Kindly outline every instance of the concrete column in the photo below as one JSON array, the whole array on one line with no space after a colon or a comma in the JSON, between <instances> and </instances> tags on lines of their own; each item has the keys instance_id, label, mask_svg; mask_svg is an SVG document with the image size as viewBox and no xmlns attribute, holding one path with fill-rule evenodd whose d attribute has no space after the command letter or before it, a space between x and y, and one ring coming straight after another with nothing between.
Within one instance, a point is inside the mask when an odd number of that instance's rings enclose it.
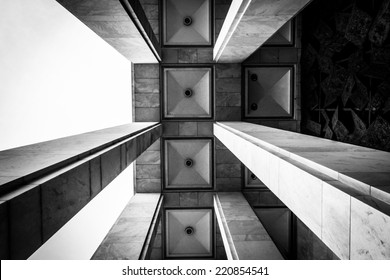
<instances>
[{"instance_id":1,"label":"concrete column","mask_svg":"<svg viewBox=\"0 0 390 280\"><path fill-rule=\"evenodd\" d=\"M26 259L75 215L126 168L155 141L161 136L161 126L153 123L133 123L130 124L49 141L4 151L0 152L0 215L3 221L0 225L0 244L8 244L0 249L0 259Z\"/></svg>"},{"instance_id":2,"label":"concrete column","mask_svg":"<svg viewBox=\"0 0 390 280\"><path fill-rule=\"evenodd\" d=\"M390 207L389 203L390 167L390 154L385 152L281 130L243 122L217 123L214 127L214 135L228 148L304 223L341 259L390 259Z\"/></svg>"},{"instance_id":3,"label":"concrete column","mask_svg":"<svg viewBox=\"0 0 390 280\"><path fill-rule=\"evenodd\" d=\"M228 259L239 260L279 260L284 259L245 198L240 192L219 192L214 197L214 207L226 252Z\"/></svg>"},{"instance_id":4,"label":"concrete column","mask_svg":"<svg viewBox=\"0 0 390 280\"><path fill-rule=\"evenodd\" d=\"M156 222L162 203L162 198L160 194L149 194L136 194L129 202L91 259L96 260L132 260L145 259L150 243Z\"/></svg>"},{"instance_id":5,"label":"concrete column","mask_svg":"<svg viewBox=\"0 0 390 280\"><path fill-rule=\"evenodd\" d=\"M227 15L214 47L213 53L214 61L221 63L238 63L243 61L259 48L263 44L280 28L308 4L312 0L281 0L277 1L271 0L233 0L231 4Z\"/></svg>"}]
</instances>

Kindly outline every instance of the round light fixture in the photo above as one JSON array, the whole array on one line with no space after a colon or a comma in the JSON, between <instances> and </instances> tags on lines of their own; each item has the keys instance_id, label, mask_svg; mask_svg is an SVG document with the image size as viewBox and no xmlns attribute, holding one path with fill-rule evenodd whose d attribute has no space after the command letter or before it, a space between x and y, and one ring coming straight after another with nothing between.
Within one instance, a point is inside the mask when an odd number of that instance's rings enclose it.
<instances>
[{"instance_id":1,"label":"round light fixture","mask_svg":"<svg viewBox=\"0 0 390 280\"><path fill-rule=\"evenodd\" d=\"M188 235L192 235L195 231L193 227L189 226L185 228L185 233Z\"/></svg>"},{"instance_id":2,"label":"round light fixture","mask_svg":"<svg viewBox=\"0 0 390 280\"><path fill-rule=\"evenodd\" d=\"M193 21L191 17L190 16L186 16L185 18L184 16L183 23L185 26L189 26L191 25Z\"/></svg>"},{"instance_id":3,"label":"round light fixture","mask_svg":"<svg viewBox=\"0 0 390 280\"><path fill-rule=\"evenodd\" d=\"M185 166L189 168L193 166L194 163L193 160L188 158L189 159L185 159L185 163L184 161Z\"/></svg>"},{"instance_id":4,"label":"round light fixture","mask_svg":"<svg viewBox=\"0 0 390 280\"><path fill-rule=\"evenodd\" d=\"M189 98L190 97L194 94L193 93L192 89L188 88L186 89L185 89L184 93L185 97Z\"/></svg>"}]
</instances>

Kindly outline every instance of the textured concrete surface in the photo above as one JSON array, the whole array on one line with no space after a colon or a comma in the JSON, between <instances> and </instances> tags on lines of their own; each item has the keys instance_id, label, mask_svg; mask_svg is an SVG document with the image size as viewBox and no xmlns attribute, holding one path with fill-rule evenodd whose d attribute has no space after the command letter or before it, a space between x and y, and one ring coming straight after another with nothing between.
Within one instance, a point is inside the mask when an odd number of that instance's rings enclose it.
<instances>
[{"instance_id":1,"label":"textured concrete surface","mask_svg":"<svg viewBox=\"0 0 390 280\"><path fill-rule=\"evenodd\" d=\"M55 163L57 170L51 172L32 181L27 185L22 184L0 196L0 214L2 218L0 225L0 244L8 244L0 250L3 259L26 259L79 211L108 184L139 155L161 136L161 125L155 125L149 123L143 124L127 125L70 137L57 140L61 143L49 142L48 148L64 143L64 152L67 147L70 151L69 155L77 158L78 153L82 152L88 156L65 166L59 168L59 162ZM38 144L5 151L7 157L12 159L12 153L22 154L31 160L25 164L32 166L31 161L39 162L40 158L38 151L44 151L46 147L43 142ZM69 143L83 143L81 148L76 145L79 150L73 148ZM30 170L23 167L24 162L14 160L13 163L17 162L22 170ZM33 172L43 174L38 163ZM54 153L51 160L55 162L58 157ZM25 181L29 176L16 178ZM30 150L33 150L34 157L31 157ZM144 132L144 128L150 128ZM143 139L141 144L139 138Z\"/></svg>"},{"instance_id":2,"label":"textured concrete surface","mask_svg":"<svg viewBox=\"0 0 390 280\"><path fill-rule=\"evenodd\" d=\"M236 63L244 61L247 58L269 39L280 28L310 2L310 0L284 0L280 1L264 0L233 0L216 42L214 49L214 60L221 63Z\"/></svg>"},{"instance_id":3,"label":"textured concrete surface","mask_svg":"<svg viewBox=\"0 0 390 280\"><path fill-rule=\"evenodd\" d=\"M134 123L105 129L63 138L2 151L0 153L0 180L2 183L0 186L0 194L4 188L8 189L15 185L27 182L37 178L44 174L67 165L80 159L84 158L90 154L103 149L109 145L134 135L141 130L151 127L155 123Z\"/></svg>"},{"instance_id":4,"label":"textured concrete surface","mask_svg":"<svg viewBox=\"0 0 390 280\"><path fill-rule=\"evenodd\" d=\"M224 228L223 237L225 248L231 253L232 259L239 260L247 260L251 259L256 260L279 260L283 259L281 254L245 198L241 192L219 192L214 199L214 208L219 214L217 217L219 226Z\"/></svg>"},{"instance_id":5,"label":"textured concrete surface","mask_svg":"<svg viewBox=\"0 0 390 280\"><path fill-rule=\"evenodd\" d=\"M132 197L127 205L93 256L92 259L97 260L137 260L140 258L144 244L148 234L150 225L157 207L160 196L160 194L137 194Z\"/></svg>"},{"instance_id":6,"label":"textured concrete surface","mask_svg":"<svg viewBox=\"0 0 390 280\"><path fill-rule=\"evenodd\" d=\"M219 123L214 126L215 134L283 203L341 259L388 259L390 255L388 244L388 229L390 213L390 208L387 202L388 193L379 193L370 191L376 188L376 184L388 184L389 176L377 176L378 172L390 174L390 160L389 153L352 145L285 131L247 123Z\"/></svg>"},{"instance_id":7,"label":"textured concrete surface","mask_svg":"<svg viewBox=\"0 0 390 280\"><path fill-rule=\"evenodd\" d=\"M120 53L134 63L154 63L157 61L155 57L139 31L119 1L110 1L88 0L77 1L71 0L56 0L81 21L106 41ZM158 49L157 40L150 24L147 18L154 19L153 13L156 5L148 5L147 14L141 9L139 4L138 10L135 6L135 15L141 23L141 27L148 35L150 41L154 43L154 48ZM145 18L140 18L138 13L143 13Z\"/></svg>"}]
</instances>

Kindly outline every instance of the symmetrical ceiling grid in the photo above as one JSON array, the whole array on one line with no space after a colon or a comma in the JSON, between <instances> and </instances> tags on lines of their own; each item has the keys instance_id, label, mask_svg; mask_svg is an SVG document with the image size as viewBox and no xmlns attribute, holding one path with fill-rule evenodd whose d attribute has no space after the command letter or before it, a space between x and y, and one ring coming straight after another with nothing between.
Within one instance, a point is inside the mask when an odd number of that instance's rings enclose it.
<instances>
[{"instance_id":1,"label":"symmetrical ceiling grid","mask_svg":"<svg viewBox=\"0 0 390 280\"><path fill-rule=\"evenodd\" d=\"M241 93L241 73L236 74L236 67L215 67L214 62L241 62L242 53L257 49L261 44L256 40L260 38L264 41L282 27L269 41L269 45L282 45L291 46L293 42L292 24L286 22L304 1L289 6L284 3L269 1L245 1L248 5L234 29L229 35L220 56L224 59L225 51L233 50L228 54L229 60L213 60L212 55L214 33L212 0L164 0L159 2L161 6L161 51L170 54L177 52L178 62L165 61L168 56L162 56L159 74L153 75L162 81L158 84L142 71L151 67L137 68L135 87L138 93L134 102L143 108L159 108L163 125L171 130L177 126L178 134L163 134L161 149L162 180L162 191L167 194L179 194L180 202L177 209L166 209L163 216L165 246L163 258L215 258L215 231L213 227L214 215L209 203L202 208L200 197L198 203L190 202L193 194L222 190L239 181L239 189L244 183L241 163L236 164L229 150L214 151L214 142L211 122L216 119L221 120L231 120L232 105L251 109L244 113L247 117L262 118L275 118L292 117L292 67L249 67L244 71L245 104L232 102L231 97ZM122 22L128 14L123 9L128 3L134 11L141 6L130 1L114 1L117 3L98 3L91 0L83 0L77 5L80 18L107 41L134 62L148 62L143 52L148 49L150 56L157 51L150 46L139 44L133 33L141 39L150 28L143 28L143 33L138 32L139 26L135 25L130 26ZM156 171L156 165L149 165L148 156L155 155L151 150L136 167L142 176ZM262 182L250 176L250 172L246 172L245 185L252 190L263 188ZM160 92L160 102L145 107L148 99ZM234 7L236 0L224 2ZM135 19L138 25L145 19ZM146 14L150 21L153 16ZM224 29L220 33L224 37ZM211 123L210 129L206 121ZM244 32L245 36L237 35Z\"/></svg>"},{"instance_id":2,"label":"symmetrical ceiling grid","mask_svg":"<svg viewBox=\"0 0 390 280\"><path fill-rule=\"evenodd\" d=\"M317 1L320 5L294 18L311 0L56 0L80 20L100 37L137 66L128 68L129 75L133 75L133 111L139 121L157 121L144 129L133 131L118 127L125 135L96 148L87 149L88 158L78 156L70 160L53 163L3 185L1 207L0 254L9 258L25 258L53 235L100 191L114 181L135 159L136 184L143 187L121 197L137 198L124 209L94 257L101 259L149 259L153 246L160 251L155 259L239 259L296 258L317 259L389 258L389 231L388 154L374 149L389 149L390 65L390 0ZM300 131L300 114L301 79L305 98L303 126L314 135L373 147L368 149L343 143L337 143L283 130ZM14 159L5 152L5 163L12 163ZM222 12L214 8L221 3L228 8ZM344 158L362 161L357 164L348 164ZM218 246L224 250L224 258L218 258ZM302 28L301 18L311 23ZM335 178L325 182L322 175ZM309 172L314 165L317 172ZM34 155L35 161L43 159Z\"/></svg>"},{"instance_id":3,"label":"symmetrical ceiling grid","mask_svg":"<svg viewBox=\"0 0 390 280\"><path fill-rule=\"evenodd\" d=\"M241 164L238 170L233 169L232 156L224 151L216 151L216 160L214 164L213 145L212 139L197 138L193 124L208 120L230 120L230 97L235 92L241 93L241 87L245 89L245 100L241 106L245 108L245 116L259 119L264 118L292 118L293 78L293 67L248 67L245 71L244 82L241 86L241 77L228 65L224 67L212 66L216 62L232 62L228 61L209 60L208 64L198 64L198 57L203 46L208 48L212 43L211 26L210 1L198 0L163 0L162 43L166 54L178 53L178 64L162 60L162 120L170 134L174 128L173 122L178 122L179 132L177 136L164 136L163 144L164 170L163 191L168 195L173 192L179 192L179 197L190 195L186 192L201 192L219 189L216 182L226 185L233 184L232 176L240 180L240 189L243 184L250 190L265 189L264 184L256 177L252 177L248 170L244 179ZM244 16L237 26L236 32L243 32L247 36L231 36L228 44L233 44L238 52L227 54L235 63L237 54L241 55L243 49L248 50L248 44L254 51L271 36L270 45L293 47L294 41L293 23L286 22L294 13L297 5L292 5L291 10L282 3L250 1L253 7L246 11L251 16ZM180 200L179 206L180 210L167 210L165 217L166 248L165 256L171 258L203 256L198 251L208 247L195 236L184 233L193 214L199 210ZM226 106L226 113L217 117L217 104ZM262 42L257 42L259 31ZM254 49L253 44L259 44ZM167 54L166 59L172 58ZM306 1L299 1L298 5ZM279 28L279 32L272 36ZM216 74L212 73L216 67ZM253 103L256 107L251 109Z\"/></svg>"},{"instance_id":4,"label":"symmetrical ceiling grid","mask_svg":"<svg viewBox=\"0 0 390 280\"><path fill-rule=\"evenodd\" d=\"M213 227L214 214L211 209L201 209L197 207L201 201L194 203L191 198L194 194L215 190L214 169L214 144L212 132L207 132L206 137L199 137L201 127L208 127L207 121L212 121L214 117L214 70L210 60L207 64L198 64L198 58L202 53L207 54L202 48L210 48L212 44L212 1L208 0L162 0L163 22L162 45L171 52L179 53L179 64L166 64L163 58L162 65L162 119L167 128L174 128L176 122L180 132L175 137L167 136L163 138L163 190L168 196L177 191L180 198L179 209L167 209L164 216L165 228L165 258L214 258L215 244L215 231Z\"/></svg>"}]
</instances>

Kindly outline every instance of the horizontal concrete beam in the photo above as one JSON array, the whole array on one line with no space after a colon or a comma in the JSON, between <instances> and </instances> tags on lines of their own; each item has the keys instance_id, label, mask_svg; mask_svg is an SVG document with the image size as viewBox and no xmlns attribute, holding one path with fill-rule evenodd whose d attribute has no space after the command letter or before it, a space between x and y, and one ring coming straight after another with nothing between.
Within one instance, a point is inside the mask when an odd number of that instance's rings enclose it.
<instances>
[{"instance_id":1,"label":"horizontal concrete beam","mask_svg":"<svg viewBox=\"0 0 390 280\"><path fill-rule=\"evenodd\" d=\"M213 56L215 62L224 63L239 63L243 61L247 58L263 44L280 28L308 4L312 0L281 0L277 1L273 0L233 0L217 40L214 47Z\"/></svg>"},{"instance_id":2,"label":"horizontal concrete beam","mask_svg":"<svg viewBox=\"0 0 390 280\"><path fill-rule=\"evenodd\" d=\"M378 187L378 183L388 184L390 174L390 157L389 153L295 133L247 123L218 123L214 125L214 135L237 157L341 259L390 259L390 206L387 202L387 195L379 195L374 190Z\"/></svg>"},{"instance_id":3,"label":"horizontal concrete beam","mask_svg":"<svg viewBox=\"0 0 390 280\"><path fill-rule=\"evenodd\" d=\"M136 194L129 202L95 253L92 258L94 260L134 260L145 259L156 223L163 201L163 196L160 194Z\"/></svg>"},{"instance_id":4,"label":"horizontal concrete beam","mask_svg":"<svg viewBox=\"0 0 390 280\"><path fill-rule=\"evenodd\" d=\"M214 197L214 208L227 256L229 260L282 260L283 258L276 246L261 223L242 193L238 192L219 192Z\"/></svg>"},{"instance_id":5,"label":"horizontal concrete beam","mask_svg":"<svg viewBox=\"0 0 390 280\"><path fill-rule=\"evenodd\" d=\"M0 247L0 259L26 259L79 211L154 142L161 136L161 125L147 124L131 124L123 126L93 132L28 146L12 150L24 152L14 154L7 152L8 158L2 158L1 171L5 166L7 171L13 171L13 167L17 166L16 172L23 171L27 178L35 178L24 184L22 176L19 185L12 185L12 189L0 196L0 215L1 221L8 221L0 224L0 244L7 244ZM59 155L52 151L62 152L66 155ZM25 147L36 148L28 151ZM49 161L47 155L52 155ZM69 157L64 162L64 156Z\"/></svg>"},{"instance_id":6,"label":"horizontal concrete beam","mask_svg":"<svg viewBox=\"0 0 390 280\"><path fill-rule=\"evenodd\" d=\"M76 135L53 140L6 150L0 151L0 195L6 193L23 184L28 184L34 180L61 168L67 166L104 149L138 134L158 124L152 121L147 123L133 123L109 128Z\"/></svg>"}]
</instances>

